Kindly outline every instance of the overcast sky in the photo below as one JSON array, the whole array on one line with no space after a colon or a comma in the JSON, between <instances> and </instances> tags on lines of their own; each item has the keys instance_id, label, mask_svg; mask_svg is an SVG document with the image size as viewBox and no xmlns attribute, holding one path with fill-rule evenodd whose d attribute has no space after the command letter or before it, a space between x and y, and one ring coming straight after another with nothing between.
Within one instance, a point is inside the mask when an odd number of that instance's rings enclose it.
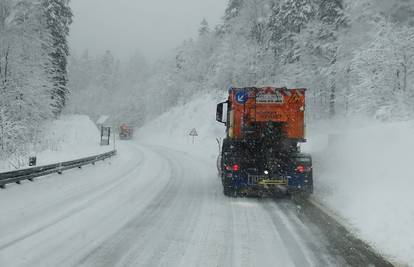
<instances>
[{"instance_id":1,"label":"overcast sky","mask_svg":"<svg viewBox=\"0 0 414 267\"><path fill-rule=\"evenodd\" d=\"M106 50L110 50L123 60L136 51L139 51L152 61L165 55L184 40L196 36L201 21L204 16L211 26L219 24L228 0L71 0L71 5L74 15L74 21L71 27L70 44L73 52L80 53L86 49L92 54L100 53Z\"/></svg>"}]
</instances>

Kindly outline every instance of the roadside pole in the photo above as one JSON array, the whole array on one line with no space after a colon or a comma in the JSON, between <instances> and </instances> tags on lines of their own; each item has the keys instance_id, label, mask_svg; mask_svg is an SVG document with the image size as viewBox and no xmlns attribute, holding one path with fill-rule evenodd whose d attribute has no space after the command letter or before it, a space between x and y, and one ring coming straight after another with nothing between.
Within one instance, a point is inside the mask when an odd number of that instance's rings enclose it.
<instances>
[{"instance_id":1,"label":"roadside pole","mask_svg":"<svg viewBox=\"0 0 414 267\"><path fill-rule=\"evenodd\" d=\"M113 136L113 150L116 150L116 139L115 128L114 126L114 130L113 133L114 131Z\"/></svg>"},{"instance_id":2,"label":"roadside pole","mask_svg":"<svg viewBox=\"0 0 414 267\"><path fill-rule=\"evenodd\" d=\"M195 142L195 137L199 136L198 135L198 134L195 128L194 128L190 131L189 136L192 136L192 143L194 146Z\"/></svg>"}]
</instances>

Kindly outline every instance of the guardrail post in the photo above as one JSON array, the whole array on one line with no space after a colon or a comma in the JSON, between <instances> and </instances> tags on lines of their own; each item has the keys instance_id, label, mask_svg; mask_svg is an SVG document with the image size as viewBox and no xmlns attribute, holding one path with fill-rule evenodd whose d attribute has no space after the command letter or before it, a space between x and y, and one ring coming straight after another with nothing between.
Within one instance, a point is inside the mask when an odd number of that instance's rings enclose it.
<instances>
[{"instance_id":1,"label":"guardrail post","mask_svg":"<svg viewBox=\"0 0 414 267\"><path fill-rule=\"evenodd\" d=\"M62 170L62 163L60 163L58 169L57 173L60 175L63 173Z\"/></svg>"},{"instance_id":2,"label":"guardrail post","mask_svg":"<svg viewBox=\"0 0 414 267\"><path fill-rule=\"evenodd\" d=\"M20 186L21 182L19 179L17 182L16 180L16 184L19 184Z\"/></svg>"}]
</instances>

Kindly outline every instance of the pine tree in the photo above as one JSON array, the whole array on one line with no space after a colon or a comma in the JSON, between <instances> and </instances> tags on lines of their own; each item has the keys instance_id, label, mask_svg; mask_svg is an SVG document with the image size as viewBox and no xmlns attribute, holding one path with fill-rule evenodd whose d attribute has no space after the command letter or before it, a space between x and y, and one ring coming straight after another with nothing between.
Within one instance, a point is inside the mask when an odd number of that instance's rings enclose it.
<instances>
[{"instance_id":1,"label":"pine tree","mask_svg":"<svg viewBox=\"0 0 414 267\"><path fill-rule=\"evenodd\" d=\"M272 12L272 13L269 20L268 31L270 32L269 47L273 52L276 58L281 52L283 50L280 42L282 38L284 31L282 24L282 22L280 12L280 5L278 4L273 3L271 8Z\"/></svg>"},{"instance_id":2,"label":"pine tree","mask_svg":"<svg viewBox=\"0 0 414 267\"><path fill-rule=\"evenodd\" d=\"M42 0L42 4L44 11L46 23L46 26L50 33L52 38L51 50L49 53L51 60L52 67L51 74L53 78L54 86L52 97L54 100L55 113L59 115L66 103L66 96L68 92L67 83L67 57L69 54L69 50L67 38L69 34L69 27L72 22L72 12L69 6L69 0Z\"/></svg>"},{"instance_id":3,"label":"pine tree","mask_svg":"<svg viewBox=\"0 0 414 267\"><path fill-rule=\"evenodd\" d=\"M236 21L241 24L239 29L249 35L244 34L247 38L257 42L260 46L264 46L266 42L267 43L269 35L268 33L267 26L269 22L272 11L271 6L269 0L251 0L245 3L241 16L243 16L243 22Z\"/></svg>"},{"instance_id":4,"label":"pine tree","mask_svg":"<svg viewBox=\"0 0 414 267\"><path fill-rule=\"evenodd\" d=\"M318 11L318 16L321 22L322 22L329 25L339 25L343 24L343 0L320 0Z\"/></svg>"},{"instance_id":5,"label":"pine tree","mask_svg":"<svg viewBox=\"0 0 414 267\"><path fill-rule=\"evenodd\" d=\"M327 58L328 62L329 75L328 80L329 92L329 113L330 117L336 116L336 110L335 108L337 96L336 80L337 68L336 70L338 46L337 45L337 39L338 31L340 27L344 26L343 7L342 0L321 0L318 14L320 22L321 21L324 28L327 29L326 34L322 37L321 41L326 42L325 57Z\"/></svg>"},{"instance_id":6,"label":"pine tree","mask_svg":"<svg viewBox=\"0 0 414 267\"><path fill-rule=\"evenodd\" d=\"M204 18L201 23L200 25L199 32L199 36L203 36L210 33L210 30L209 25L206 19Z\"/></svg>"},{"instance_id":7,"label":"pine tree","mask_svg":"<svg viewBox=\"0 0 414 267\"><path fill-rule=\"evenodd\" d=\"M305 28L307 23L312 19L315 13L314 7L310 0L286 0L279 5L274 5L272 9L272 14L270 18L268 27L271 33L270 42L269 46L274 52L275 57L279 59L283 64L292 63L298 59L295 52L296 47L295 42L295 35L299 34L303 28Z\"/></svg>"},{"instance_id":8,"label":"pine tree","mask_svg":"<svg viewBox=\"0 0 414 267\"><path fill-rule=\"evenodd\" d=\"M281 10L280 14L283 25L287 33L300 33L301 29L305 27L310 20L314 14L314 8L310 0L286 0L284 4L281 6Z\"/></svg>"},{"instance_id":9,"label":"pine tree","mask_svg":"<svg viewBox=\"0 0 414 267\"><path fill-rule=\"evenodd\" d=\"M245 0L229 0L229 2L226 9L224 17L225 22L229 22L232 19L238 16L244 4Z\"/></svg>"}]
</instances>

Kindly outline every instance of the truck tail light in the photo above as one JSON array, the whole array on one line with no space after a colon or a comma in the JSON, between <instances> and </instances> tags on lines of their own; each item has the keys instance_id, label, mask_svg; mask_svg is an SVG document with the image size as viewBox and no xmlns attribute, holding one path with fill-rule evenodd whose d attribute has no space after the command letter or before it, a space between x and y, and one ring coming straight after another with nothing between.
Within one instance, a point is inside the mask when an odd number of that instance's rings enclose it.
<instances>
[{"instance_id":1,"label":"truck tail light","mask_svg":"<svg viewBox=\"0 0 414 267\"><path fill-rule=\"evenodd\" d=\"M238 171L240 170L240 166L237 164L233 164L235 165L226 165L225 168L227 171Z\"/></svg>"},{"instance_id":2,"label":"truck tail light","mask_svg":"<svg viewBox=\"0 0 414 267\"><path fill-rule=\"evenodd\" d=\"M295 170L299 173L304 173L306 170L305 166L301 165L299 165Z\"/></svg>"}]
</instances>

